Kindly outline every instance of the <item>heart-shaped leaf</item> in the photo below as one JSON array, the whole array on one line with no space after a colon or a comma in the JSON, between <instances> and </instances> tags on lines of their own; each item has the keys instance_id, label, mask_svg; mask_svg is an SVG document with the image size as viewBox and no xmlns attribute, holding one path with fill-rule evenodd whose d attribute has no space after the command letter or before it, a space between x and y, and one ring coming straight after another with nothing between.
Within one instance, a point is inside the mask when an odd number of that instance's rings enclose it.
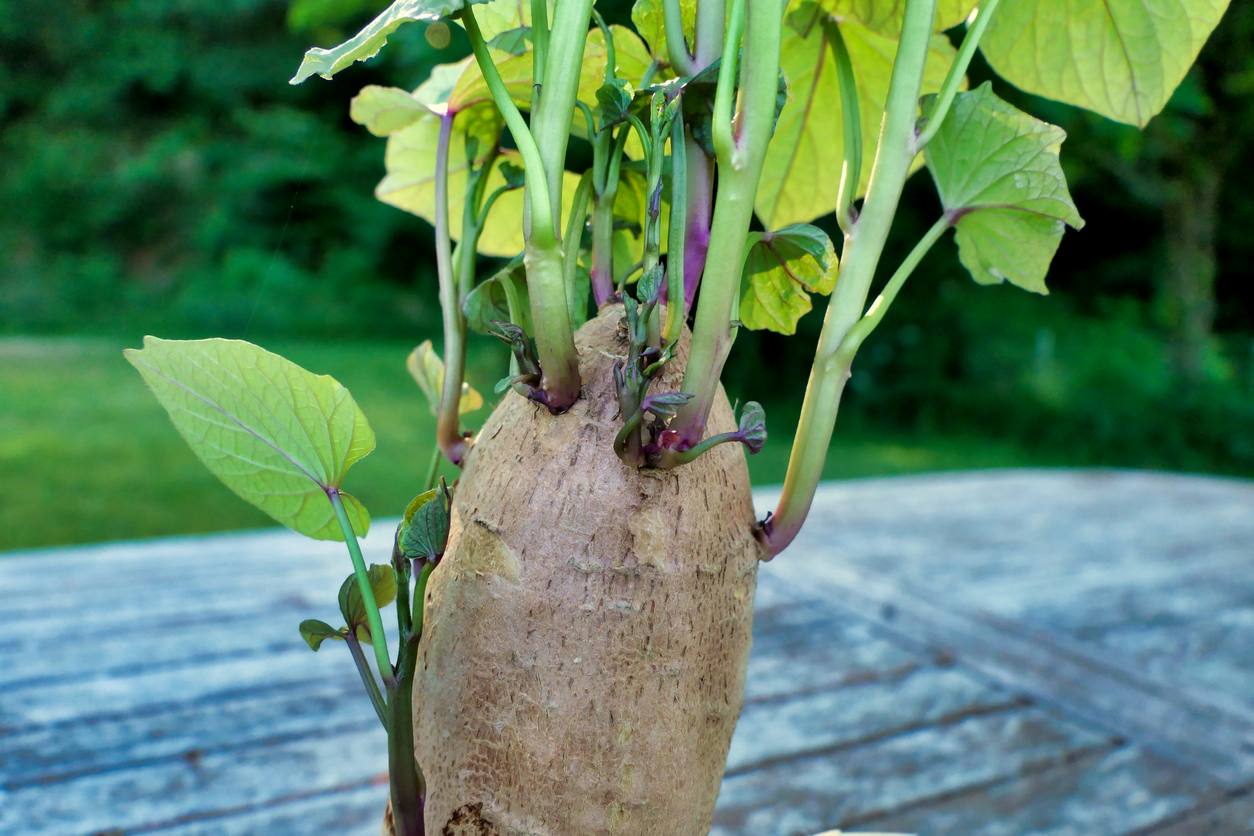
<instances>
[{"instance_id":1,"label":"heart-shaped leaf","mask_svg":"<svg viewBox=\"0 0 1254 836\"><path fill-rule=\"evenodd\" d=\"M366 607L355 574L347 576L340 589L338 599L341 612L347 623L346 631L354 631L359 640L366 644L372 643ZM375 564L370 566L367 573L371 589L377 605L380 609L395 601L397 591L394 569L389 565L379 565Z\"/></svg>"},{"instance_id":2,"label":"heart-shaped leaf","mask_svg":"<svg viewBox=\"0 0 1254 836\"><path fill-rule=\"evenodd\" d=\"M836 210L844 155L842 111L836 66L824 27L812 21L816 10L812 5L796 10L784 26L780 62L789 82L790 102L784 107L769 146L755 201L755 210L766 229L776 229L791 224L810 221ZM896 51L896 41L866 28L850 17L837 22L847 47L857 83L864 159L857 194L866 192ZM946 36L939 35L932 38L925 70L922 93L936 92L940 88L956 53ZM914 168L921 167L922 159L917 159Z\"/></svg>"},{"instance_id":3,"label":"heart-shaped leaf","mask_svg":"<svg viewBox=\"0 0 1254 836\"><path fill-rule=\"evenodd\" d=\"M402 552L407 558L437 560L443 555L447 541L450 523L450 509L447 489L442 486L426 492L415 499L408 508L401 529L398 540Z\"/></svg>"},{"instance_id":4,"label":"heart-shaped leaf","mask_svg":"<svg viewBox=\"0 0 1254 836\"><path fill-rule=\"evenodd\" d=\"M347 628L335 629L323 621L313 619L302 621L299 627L300 634L314 652L318 651L322 643L328 639L344 641L347 633Z\"/></svg>"},{"instance_id":5,"label":"heart-shaped leaf","mask_svg":"<svg viewBox=\"0 0 1254 836\"><path fill-rule=\"evenodd\" d=\"M433 415L437 415L444 377L444 365L439 355L435 352L431 340L426 340L413 350L406 361L407 368L427 398ZM470 413L482 407L484 403L483 397L473 388L467 382L463 381L459 407L459 415Z\"/></svg>"},{"instance_id":6,"label":"heart-shaped leaf","mask_svg":"<svg viewBox=\"0 0 1254 836\"><path fill-rule=\"evenodd\" d=\"M633 93L630 83L624 79L616 79L603 85L597 90L596 97L598 102L601 119L601 128L616 125L626 121L629 109L632 103Z\"/></svg>"},{"instance_id":7,"label":"heart-shaped leaf","mask_svg":"<svg viewBox=\"0 0 1254 836\"><path fill-rule=\"evenodd\" d=\"M812 308L809 293L830 294L836 281L838 262L831 239L821 230L808 224L797 224L772 233L760 233L752 237L742 277L739 314L742 325L753 330L768 329L784 334L795 334L797 321Z\"/></svg>"},{"instance_id":8,"label":"heart-shaped leaf","mask_svg":"<svg viewBox=\"0 0 1254 836\"><path fill-rule=\"evenodd\" d=\"M974 91L958 95L938 132L924 151L945 211L955 222L960 259L978 283L993 284L1006 280L1029 291L1048 293L1043 279L1063 234L1064 223L1078 229L1084 225L1071 198L1059 160L1059 149L1067 134L1061 129L1036 119L997 98L988 81Z\"/></svg>"},{"instance_id":9,"label":"heart-shaped leaf","mask_svg":"<svg viewBox=\"0 0 1254 836\"><path fill-rule=\"evenodd\" d=\"M1117 121L1143 126L1165 106L1229 4L1225 0L1017 0L1000 4L981 40L980 48L995 71L1011 83L1028 92L1082 107Z\"/></svg>"},{"instance_id":10,"label":"heart-shaped leaf","mask_svg":"<svg viewBox=\"0 0 1254 836\"><path fill-rule=\"evenodd\" d=\"M377 54L394 31L406 22L433 21L459 11L469 4L485 2L487 0L396 0L353 38L331 49L313 48L307 51L297 72L289 83L298 84L315 74L329 79L336 73L355 62L365 60Z\"/></svg>"},{"instance_id":11,"label":"heart-shaped leaf","mask_svg":"<svg viewBox=\"0 0 1254 836\"><path fill-rule=\"evenodd\" d=\"M748 401L742 409L739 421L739 437L749 450L750 454L756 454L761 450L767 439L766 419L764 410L760 404L754 401Z\"/></svg>"},{"instance_id":12,"label":"heart-shaped leaf","mask_svg":"<svg viewBox=\"0 0 1254 836\"><path fill-rule=\"evenodd\" d=\"M142 350L127 349L123 354L139 371L200 460L233 491L291 529L317 539L344 540L326 491L338 487L349 467L375 448L375 435L348 390L329 376L316 375L277 355L246 342L233 340L168 341L148 336ZM352 495L340 493L354 531L360 537L369 529L369 514Z\"/></svg>"}]
</instances>

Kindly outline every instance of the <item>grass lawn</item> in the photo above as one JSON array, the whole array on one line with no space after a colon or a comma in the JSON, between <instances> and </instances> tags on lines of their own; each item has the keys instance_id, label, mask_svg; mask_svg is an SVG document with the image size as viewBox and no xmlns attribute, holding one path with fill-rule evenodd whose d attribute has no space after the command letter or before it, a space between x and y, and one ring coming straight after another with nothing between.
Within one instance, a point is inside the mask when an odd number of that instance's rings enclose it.
<instances>
[{"instance_id":1,"label":"grass lawn","mask_svg":"<svg viewBox=\"0 0 1254 836\"><path fill-rule=\"evenodd\" d=\"M124 345L104 340L0 338L0 481L5 487L0 509L0 550L269 526L275 523L226 489L195 458L121 352ZM353 468L344 485L378 517L398 515L421 486L432 451L434 421L423 397L403 366L408 344L355 342L335 344L266 341L262 344L315 372L331 374L351 389L378 435L377 450ZM931 439L844 437L839 430L824 472L828 478L836 478L979 467L1022 466L1047 463L1014 446L969 439ZM782 482L789 454L792 428L780 417L763 452L749 460L755 485ZM501 355L485 349L471 356L468 377L481 392L490 393L504 363ZM489 412L486 408L474 417L481 422Z\"/></svg>"}]
</instances>

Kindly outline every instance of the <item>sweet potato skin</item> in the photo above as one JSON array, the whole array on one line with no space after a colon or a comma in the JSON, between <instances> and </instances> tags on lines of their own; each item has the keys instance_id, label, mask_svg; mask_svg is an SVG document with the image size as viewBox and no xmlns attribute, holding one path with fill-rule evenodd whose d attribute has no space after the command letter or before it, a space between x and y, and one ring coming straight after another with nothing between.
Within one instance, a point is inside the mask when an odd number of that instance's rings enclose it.
<instances>
[{"instance_id":1,"label":"sweet potato skin","mask_svg":"<svg viewBox=\"0 0 1254 836\"><path fill-rule=\"evenodd\" d=\"M414 697L416 754L427 780L425 824L427 834L706 836L732 735L742 705L758 559L748 472L741 444L723 444L688 466L667 472L627 468L614 455L611 444L621 422L612 384L613 359L628 352L617 306L584 325L576 335L584 391L570 414L555 416L510 392L480 432L456 489L448 550L431 578ZM677 391L687 355L687 340L651 392ZM732 411L721 389L711 415L710 433L735 429Z\"/></svg>"}]
</instances>

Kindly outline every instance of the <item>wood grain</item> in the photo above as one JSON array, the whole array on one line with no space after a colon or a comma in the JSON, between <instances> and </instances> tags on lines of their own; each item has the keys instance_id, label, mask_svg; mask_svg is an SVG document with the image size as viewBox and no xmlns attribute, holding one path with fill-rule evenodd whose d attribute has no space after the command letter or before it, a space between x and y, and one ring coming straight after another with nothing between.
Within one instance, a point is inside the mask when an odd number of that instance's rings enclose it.
<instances>
[{"instance_id":1,"label":"wood grain","mask_svg":"<svg viewBox=\"0 0 1254 836\"><path fill-rule=\"evenodd\" d=\"M1254 485L1233 480L1118 472L1013 471L867 480L825 485L797 545L759 571L745 707L733 741L716 816L716 836L793 836L835 828L961 836L1235 836L1254 828ZM85 836L154 833L187 836L375 834L386 794L384 737L341 644L311 654L295 630L304 617L338 622L334 597L350 567L340 545L267 531L11 554L0 559L0 616L8 627L0 643L0 833L20 836ZM367 560L384 561L394 521L376 521L366 545ZM771 491L759 491L758 505L772 505Z\"/></svg>"}]
</instances>

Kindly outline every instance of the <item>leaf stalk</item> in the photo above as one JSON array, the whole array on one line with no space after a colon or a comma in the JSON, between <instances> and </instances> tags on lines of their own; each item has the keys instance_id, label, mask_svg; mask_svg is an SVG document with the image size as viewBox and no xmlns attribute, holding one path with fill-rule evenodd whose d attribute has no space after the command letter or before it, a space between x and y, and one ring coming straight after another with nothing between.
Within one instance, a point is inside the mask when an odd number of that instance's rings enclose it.
<instances>
[{"instance_id":1,"label":"leaf stalk","mask_svg":"<svg viewBox=\"0 0 1254 836\"><path fill-rule=\"evenodd\" d=\"M693 341L681 391L695 396L680 410L670 428L676 430L675 449L686 449L700 443L722 369L735 335L731 326L744 263L745 247L759 180L773 128L778 84L782 18L776 0L734 0L714 108L715 147L718 152L719 187L709 236L720 244L708 252L702 280L702 303L697 309ZM740 87L740 111L736 118L740 135L733 140L729 118L731 98L731 69L736 63L738 41L743 32L745 44Z\"/></svg>"},{"instance_id":2,"label":"leaf stalk","mask_svg":"<svg viewBox=\"0 0 1254 836\"><path fill-rule=\"evenodd\" d=\"M968 27L958 52L948 71L931 111L915 142L915 151L921 151L936 134L956 97L979 42L1001 0L984 0L976 10L975 17Z\"/></svg>"},{"instance_id":3,"label":"leaf stalk","mask_svg":"<svg viewBox=\"0 0 1254 836\"><path fill-rule=\"evenodd\" d=\"M332 486L325 489L334 510L353 564L356 581L364 603L372 639L372 645L381 677L386 685L390 682L394 682L394 672L387 647L386 639L377 603L369 581L368 571L353 529L337 487Z\"/></svg>"},{"instance_id":4,"label":"leaf stalk","mask_svg":"<svg viewBox=\"0 0 1254 836\"><path fill-rule=\"evenodd\" d=\"M774 514L760 526L759 537L767 560L788 546L806 518L821 475L844 387L850 375L852 355L840 352L848 335L862 317L870 287L916 152L914 131L925 64L938 0L906 0L905 13L870 181L860 217L847 234L839 276L825 318L779 505ZM895 276L893 296L914 266L945 229L933 227Z\"/></svg>"}]
</instances>

